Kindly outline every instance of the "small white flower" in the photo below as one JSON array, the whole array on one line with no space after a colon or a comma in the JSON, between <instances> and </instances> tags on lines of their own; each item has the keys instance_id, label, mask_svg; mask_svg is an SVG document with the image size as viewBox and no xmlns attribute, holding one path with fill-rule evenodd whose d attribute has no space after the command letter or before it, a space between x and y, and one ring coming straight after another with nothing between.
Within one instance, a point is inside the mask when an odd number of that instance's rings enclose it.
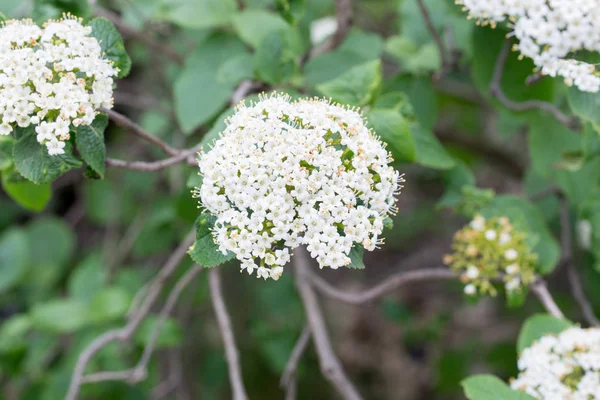
<instances>
[{"instance_id":1,"label":"small white flower","mask_svg":"<svg viewBox=\"0 0 600 400\"><path fill-rule=\"evenodd\" d=\"M520 278L519 277L515 277L505 283L505 287L507 291L513 291L519 288L521 284Z\"/></svg>"},{"instance_id":2,"label":"small white flower","mask_svg":"<svg viewBox=\"0 0 600 400\"><path fill-rule=\"evenodd\" d=\"M479 275L479 270L476 266L470 265L472 266L468 266L465 275L466 277L472 280L477 278Z\"/></svg>"},{"instance_id":3,"label":"small white flower","mask_svg":"<svg viewBox=\"0 0 600 400\"><path fill-rule=\"evenodd\" d=\"M504 245L510 242L512 238L510 234L505 232L502 232L499 237L499 241L498 241L500 245Z\"/></svg>"},{"instance_id":4,"label":"small white flower","mask_svg":"<svg viewBox=\"0 0 600 400\"><path fill-rule=\"evenodd\" d=\"M482 231L484 229L485 225L485 219L481 216L477 215L470 223L470 226L474 229L478 231Z\"/></svg>"},{"instance_id":5,"label":"small white flower","mask_svg":"<svg viewBox=\"0 0 600 400\"><path fill-rule=\"evenodd\" d=\"M486 239L491 241L495 240L497 236L497 232L494 230L490 230L492 229L485 231L485 237Z\"/></svg>"},{"instance_id":6,"label":"small white flower","mask_svg":"<svg viewBox=\"0 0 600 400\"><path fill-rule=\"evenodd\" d=\"M512 249L507 249L504 253L505 258L509 261L513 261L517 259L518 255L518 252L514 249L510 248Z\"/></svg>"},{"instance_id":7,"label":"small white flower","mask_svg":"<svg viewBox=\"0 0 600 400\"><path fill-rule=\"evenodd\" d=\"M464 293L470 296L475 295L477 291L477 290L474 284L469 284L464 287Z\"/></svg>"},{"instance_id":8,"label":"small white flower","mask_svg":"<svg viewBox=\"0 0 600 400\"><path fill-rule=\"evenodd\" d=\"M511 275L515 274L519 272L519 266L516 264L510 264L512 265L508 265L505 269L505 272L510 275Z\"/></svg>"}]
</instances>

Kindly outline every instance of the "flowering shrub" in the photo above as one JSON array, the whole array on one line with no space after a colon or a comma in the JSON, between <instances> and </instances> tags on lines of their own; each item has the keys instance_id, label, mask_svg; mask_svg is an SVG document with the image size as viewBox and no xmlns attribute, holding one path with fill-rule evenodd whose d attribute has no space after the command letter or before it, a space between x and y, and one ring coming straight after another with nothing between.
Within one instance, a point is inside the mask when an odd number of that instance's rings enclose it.
<instances>
[{"instance_id":1,"label":"flowering shrub","mask_svg":"<svg viewBox=\"0 0 600 400\"><path fill-rule=\"evenodd\" d=\"M3 55L0 61L0 135L9 135L16 126L24 128L34 124L38 142L46 147L49 155L64 154L65 143L70 137L70 130L76 126L92 124L99 107L111 108L113 101L112 93L113 77L118 74L118 70L111 61L104 57L101 47L97 39L90 36L93 27L82 25L81 20L66 14L61 20L49 20L41 28L28 19L6 21L0 28L0 51Z\"/></svg>"},{"instance_id":2,"label":"flowering shrub","mask_svg":"<svg viewBox=\"0 0 600 400\"><path fill-rule=\"evenodd\" d=\"M360 246L372 252L380 243L385 218L396 211L394 195L400 190L401 175L388 164L393 160L384 145L367 127L365 121L358 111L316 98L292 102L288 96L272 95L250 105L241 104L227 123L227 127L209 152L200 156L199 167L204 180L196 192L206 210L217 216L214 233L215 240L223 254L233 252L242 263L241 268L251 274L256 268L258 277L278 279L294 248L304 243L321 267L339 268L351 264L350 252Z\"/></svg>"},{"instance_id":3,"label":"flowering shrub","mask_svg":"<svg viewBox=\"0 0 600 400\"><path fill-rule=\"evenodd\" d=\"M535 1L471 0L457 0L458 4L463 4L469 12L469 16L485 24L490 23L493 27L498 22L509 20L515 37L520 41L513 47L524 56L531 58L542 73L553 77L562 75L567 85L574 85L585 92L598 92L600 88L600 74L595 70L595 65L568 57L573 53L581 50L600 51L600 0L539 0Z\"/></svg>"},{"instance_id":4,"label":"flowering shrub","mask_svg":"<svg viewBox=\"0 0 600 400\"><path fill-rule=\"evenodd\" d=\"M537 260L537 255L531 252L526 242L526 235L514 229L507 217L493 218L487 219L478 214L468 225L455 233L452 247L455 253L445 257L444 261L455 271L461 273L461 281L465 284L464 291L466 295L487 294L494 296L498 293L491 282L502 278L506 290L509 294L522 291L527 286L535 280L534 268Z\"/></svg>"},{"instance_id":5,"label":"flowering shrub","mask_svg":"<svg viewBox=\"0 0 600 400\"><path fill-rule=\"evenodd\" d=\"M571 327L556 335L545 335L531 346L525 349L519 357L518 366L520 372L518 377L512 381L511 387L525 392L540 400L561 400L565 399L582 400L595 400L600 399L600 329L596 328L584 329L577 327Z\"/></svg>"}]
</instances>

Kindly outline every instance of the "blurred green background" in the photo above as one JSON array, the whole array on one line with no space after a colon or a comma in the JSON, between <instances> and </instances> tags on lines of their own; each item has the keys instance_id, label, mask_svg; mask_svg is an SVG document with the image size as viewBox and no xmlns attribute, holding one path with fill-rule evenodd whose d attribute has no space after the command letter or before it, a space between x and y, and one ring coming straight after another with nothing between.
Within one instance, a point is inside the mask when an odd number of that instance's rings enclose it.
<instances>
[{"instance_id":1,"label":"blurred green background","mask_svg":"<svg viewBox=\"0 0 600 400\"><path fill-rule=\"evenodd\" d=\"M322 271L323 276L342 289L355 290L380 282L395 271L440 266L454 232L468 220L459 213L483 195L474 186L526 197L557 183L567 194L581 232L576 258L593 304L600 307L600 281L593 249L600 236L596 229L600 204L597 134L586 130L577 136L540 112L513 113L488 96L488 87L496 57L506 32L478 27L450 0L426 0L433 21L456 63L446 76L436 79L441 67L439 53L414 0L352 0L353 24L349 34L337 49L306 60L318 20L336 15L332 0L131 0L87 2L82 0L0 0L0 11L9 17L32 17L39 23L67 12L86 18L99 14L113 21L123 36L134 65L128 78L116 82L115 107L154 135L179 148L210 142L223 127L222 118L232 112L229 101L240 81L251 80L253 93L276 89L296 96L319 94L362 106L376 131L386 140L408 182L399 199L400 211L382 249L365 255L366 270ZM123 325L135 293L149 281L193 225L199 210L189 191L197 181L196 169L178 164L154 174L108 168L105 180L87 180L79 170L69 171L49 186L18 185L4 171L0 205L0 398L8 400L54 400L64 398L75 361L84 346L105 330ZM466 302L460 283L430 283L407 286L369 304L351 306L322 298L332 341L346 371L367 400L463 400L460 381L473 373L490 372L504 379L517 375L515 341L523 319L542 309L533 298L520 309L505 309L502 298ZM208 294L206 273L186 289L162 333L147 379L140 384L108 383L84 385L81 399L231 399L224 351ZM231 312L249 398L264 400L284 398L278 380L306 320L289 268L279 282L257 280L239 272L234 262L221 266L227 305ZM544 99L564 106L567 90L561 82L545 79L531 87L523 83L532 70L532 62L510 55L502 85L513 100ZM157 320L155 315L145 321L131 343L113 343L95 357L88 370L119 370L135 365ZM299 399L336 399L336 394L322 375L312 345L301 360L298 379ZM105 134L108 156L129 160L161 158L161 153L111 123ZM563 310L575 320L579 313L559 271L549 278L552 291ZM554 195L534 203L553 233L558 231L559 199ZM581 154L581 165L567 164L571 153ZM175 274L180 277L193 263L186 259ZM0 164L7 160L0 145Z\"/></svg>"}]
</instances>

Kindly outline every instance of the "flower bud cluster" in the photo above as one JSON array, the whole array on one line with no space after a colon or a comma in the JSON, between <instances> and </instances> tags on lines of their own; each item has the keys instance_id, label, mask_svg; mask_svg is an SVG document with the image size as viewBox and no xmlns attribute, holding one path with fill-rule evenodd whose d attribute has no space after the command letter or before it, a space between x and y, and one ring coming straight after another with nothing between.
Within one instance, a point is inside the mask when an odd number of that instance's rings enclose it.
<instances>
[{"instance_id":1,"label":"flower bud cluster","mask_svg":"<svg viewBox=\"0 0 600 400\"><path fill-rule=\"evenodd\" d=\"M465 285L464 290L465 294L472 296L479 294L496 296L497 292L492 281L503 279L506 292L519 292L536 279L534 269L538 256L530 251L525 239L525 234L515 230L508 219L504 217L486 219L478 214L467 226L455 233L452 246L454 253L444 257L444 262L461 275L461 280Z\"/></svg>"},{"instance_id":2,"label":"flower bud cluster","mask_svg":"<svg viewBox=\"0 0 600 400\"><path fill-rule=\"evenodd\" d=\"M518 362L519 376L511 382L511 388L523 391L540 400L600 400L600 329L596 328L584 329L577 327L572 327L556 335L547 335L523 351Z\"/></svg>"},{"instance_id":3,"label":"flower bud cluster","mask_svg":"<svg viewBox=\"0 0 600 400\"><path fill-rule=\"evenodd\" d=\"M223 253L233 252L241 262L241 268L250 274L256 269L258 277L278 279L294 248L303 244L322 267L338 268L350 264L349 252L359 245L372 252L382 242L381 235L386 217L395 212L395 196L401 187L402 177L389 164L393 159L383 143L368 129L362 116L357 111L317 98L293 101L286 95L273 94L249 105L240 104L211 150L200 156L199 167L204 182L196 191L202 206L217 217L213 237Z\"/></svg>"},{"instance_id":4,"label":"flower bud cluster","mask_svg":"<svg viewBox=\"0 0 600 400\"><path fill-rule=\"evenodd\" d=\"M75 126L92 124L98 107L112 108L113 78L118 72L111 61L103 57L100 45L96 38L90 36L92 27L82 25L81 20L65 15L63 19L47 21L41 28L30 20L9 20L0 25L0 115L0 135L8 135L17 127L24 128L34 124L38 142L45 145L50 155L63 154L65 145L70 136L70 129Z\"/></svg>"},{"instance_id":5,"label":"flower bud cluster","mask_svg":"<svg viewBox=\"0 0 600 400\"><path fill-rule=\"evenodd\" d=\"M513 27L513 33L520 41L514 47L524 56L531 58L542 73L553 77L562 76L568 86L574 85L584 92L600 92L600 73L596 70L595 65L573 59L570 54L584 50L595 52L600 51L600 0L457 0L457 4L462 4L469 12L469 17L475 18L484 24L488 23L493 26L498 22L508 19Z\"/></svg>"}]
</instances>

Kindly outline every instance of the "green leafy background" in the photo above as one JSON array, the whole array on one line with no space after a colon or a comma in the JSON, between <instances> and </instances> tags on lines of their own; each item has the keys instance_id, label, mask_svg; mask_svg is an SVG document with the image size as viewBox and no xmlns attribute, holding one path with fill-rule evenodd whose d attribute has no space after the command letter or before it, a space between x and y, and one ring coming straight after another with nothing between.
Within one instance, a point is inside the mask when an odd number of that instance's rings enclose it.
<instances>
[{"instance_id":1,"label":"green leafy background","mask_svg":"<svg viewBox=\"0 0 600 400\"><path fill-rule=\"evenodd\" d=\"M442 77L440 55L414 0L352 0L354 19L346 38L336 48L310 58L310 26L316 19L335 16L334 0L99 0L93 5L83 0L0 0L0 12L9 18L31 17L39 23L68 11L83 18L120 71L115 90L115 110L135 121L146 131L178 149L201 145L206 152L225 125L224 119L233 113L232 95L241 82L253 81L249 102L261 92L276 90L293 96L322 96L360 109L372 129L385 143L407 181L398 202L399 212L387 226L385 247L375 252L352 251L352 269L318 272L340 289L357 290L377 283L396 271L439 266L453 235L476 211L488 216L508 215L539 255L538 272L547 278L551 292L570 321L550 318L531 294L521 308L506 309L502 298L466 302L458 281L408 285L364 306L349 306L322 298L332 342L348 374L366 399L491 400L529 400L527 396L510 390L505 383L516 374L517 353L541 336L584 321L567 285L559 240L559 204L566 200L574 239L573 256L593 307L600 312L600 95L582 93L548 77L529 87L525 83L533 64L510 53L500 87L512 101L544 100L581 119L581 130L570 130L542 111L512 112L490 96L489 87L497 56L507 33L505 26L494 30L470 22L453 0L424 0L436 29L458 57L453 69ZM278 282L258 280L241 272L231 254L218 253L209 233L215 219L200 212L189 190L201 182L195 167L179 164L153 174L106 167L106 157L128 160L160 160L166 154L99 115L91 126L73 130L64 156L50 157L36 141L33 127L17 130L13 136L0 137L0 399L62 400L78 355L99 333L123 325L136 294L154 277L165 260L191 229L196 229L196 241L174 275L182 276L195 261L209 267L221 264L225 296L240 351L244 379L250 399L283 399L278 382L292 349L305 324L304 312L294 286L291 266ZM81 399L152 399L161 383L178 379L166 399L231 399L226 362L209 297L205 273L188 287L161 331L146 381L133 385L118 382L84 385ZM88 371L117 370L133 367L149 340L158 317L154 308L129 344L108 345L91 363ZM321 373L314 349L310 345L298 368L298 399L335 399L335 392ZM551 187L561 191L539 199L535 195ZM170 280L160 300L173 288Z\"/></svg>"}]
</instances>

